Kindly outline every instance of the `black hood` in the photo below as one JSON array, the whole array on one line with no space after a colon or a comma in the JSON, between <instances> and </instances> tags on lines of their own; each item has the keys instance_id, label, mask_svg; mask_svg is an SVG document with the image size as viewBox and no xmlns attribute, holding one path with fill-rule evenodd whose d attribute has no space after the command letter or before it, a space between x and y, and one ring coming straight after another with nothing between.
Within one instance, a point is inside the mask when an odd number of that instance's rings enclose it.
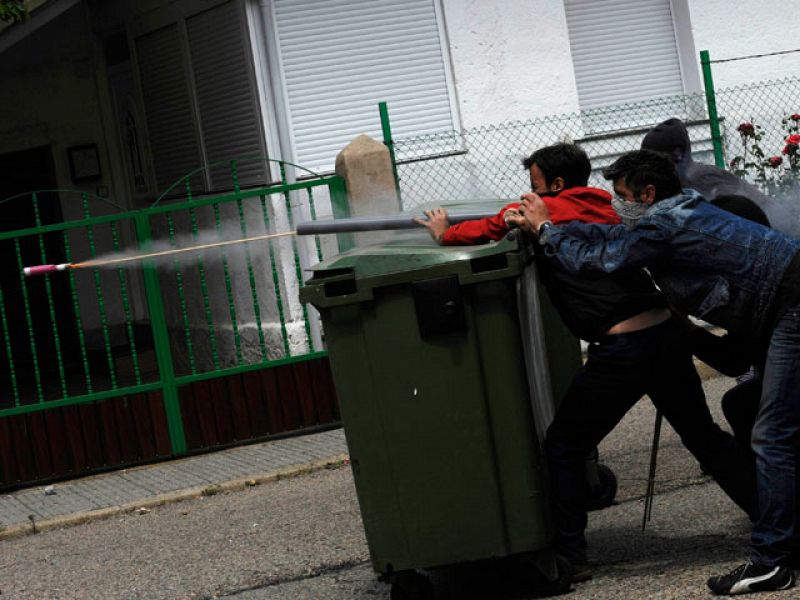
<instances>
[{"instance_id":1,"label":"black hood","mask_svg":"<svg viewBox=\"0 0 800 600\"><path fill-rule=\"evenodd\" d=\"M695 162L692 158L690 141L686 126L680 119L671 118L653 127L644 137L641 144L641 148L666 153L671 157L675 164L682 186L697 191L706 199L712 202L719 200L728 210L737 214L741 207L741 201L745 199L753 202L762 211L773 228L794 237L800 237L800 220L778 201L766 195L753 185L729 171L707 164ZM751 211L743 217L762 222ZM730 196L745 197L731 200Z\"/></svg>"},{"instance_id":2,"label":"black hood","mask_svg":"<svg viewBox=\"0 0 800 600\"><path fill-rule=\"evenodd\" d=\"M687 129L682 121L676 118L671 118L658 124L647 133L643 139L641 144L641 148L660 152L670 155L676 163L686 160L691 162L691 145Z\"/></svg>"}]
</instances>

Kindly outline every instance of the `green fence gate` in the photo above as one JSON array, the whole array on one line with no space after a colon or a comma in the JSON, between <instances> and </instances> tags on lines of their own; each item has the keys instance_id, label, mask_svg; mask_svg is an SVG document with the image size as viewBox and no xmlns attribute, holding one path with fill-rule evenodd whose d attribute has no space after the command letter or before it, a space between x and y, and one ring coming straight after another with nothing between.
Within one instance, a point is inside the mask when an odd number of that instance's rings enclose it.
<instances>
[{"instance_id":1,"label":"green fence gate","mask_svg":"<svg viewBox=\"0 0 800 600\"><path fill-rule=\"evenodd\" d=\"M0 427L0 489L75 474L145 462L204 449L339 423L339 415L330 373L314 318L296 298L304 267L339 250L332 236L303 240L291 235L267 239L270 233L290 231L298 214L315 220L320 197L337 217L347 212L343 179L317 176L300 181L288 181L284 164L280 163L281 182L258 188L239 189L236 160L230 162L232 186L222 194L196 196L190 173L148 209L123 212L104 199L76 191L34 192L0 202L0 210L25 215L25 228L0 233L0 251L5 259L0 275ZM22 268L33 264L89 262L83 266L39 277L25 277ZM55 202L63 208L64 218L50 224L42 217ZM174 249L210 244L204 251L160 254ZM256 237L252 243L215 245L227 241ZM146 260L132 259L144 253L154 255ZM181 198L168 198L177 189Z\"/></svg>"}]
</instances>

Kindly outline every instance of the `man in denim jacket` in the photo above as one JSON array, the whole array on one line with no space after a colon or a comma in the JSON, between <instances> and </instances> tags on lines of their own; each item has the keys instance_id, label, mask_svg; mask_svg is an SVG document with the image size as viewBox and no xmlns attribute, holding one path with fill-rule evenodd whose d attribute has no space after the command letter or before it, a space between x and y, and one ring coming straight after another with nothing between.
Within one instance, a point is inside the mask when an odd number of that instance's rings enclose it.
<instances>
[{"instance_id":1,"label":"man in denim jacket","mask_svg":"<svg viewBox=\"0 0 800 600\"><path fill-rule=\"evenodd\" d=\"M725 595L790 588L795 582L790 564L798 555L797 456L800 438L800 240L737 217L706 202L695 190L682 190L675 168L667 156L646 150L626 154L605 170L603 175L613 182L626 226L574 224L553 226L545 205L537 197L529 197L520 205L528 226L553 262L570 273L611 273L645 266L670 302L681 311L750 338L760 352L764 364L762 397L751 440L757 463L759 514L751 535L751 558L729 574L708 579L712 592Z\"/></svg>"}]
</instances>

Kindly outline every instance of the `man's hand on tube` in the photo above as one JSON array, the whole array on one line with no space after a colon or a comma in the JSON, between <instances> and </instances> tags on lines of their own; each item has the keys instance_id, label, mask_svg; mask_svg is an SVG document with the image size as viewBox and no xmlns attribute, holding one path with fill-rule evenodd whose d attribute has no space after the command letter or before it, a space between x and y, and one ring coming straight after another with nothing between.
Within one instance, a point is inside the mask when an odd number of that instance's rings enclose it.
<instances>
[{"instance_id":1,"label":"man's hand on tube","mask_svg":"<svg viewBox=\"0 0 800 600\"><path fill-rule=\"evenodd\" d=\"M425 226L428 230L431 236L438 244L442 244L442 239L445 233L450 226L446 211L442 208L436 208L429 210L425 210L424 213L427 219L415 217L414 222Z\"/></svg>"},{"instance_id":2,"label":"man's hand on tube","mask_svg":"<svg viewBox=\"0 0 800 600\"><path fill-rule=\"evenodd\" d=\"M527 232L527 228L528 226L524 216L520 212L518 209L510 208L503 213L503 218L509 230L517 228Z\"/></svg>"},{"instance_id":3,"label":"man's hand on tube","mask_svg":"<svg viewBox=\"0 0 800 600\"><path fill-rule=\"evenodd\" d=\"M523 215L526 227L522 227L526 232L537 234L542 223L551 221L548 209L539 195L532 192L521 195L521 204L518 211Z\"/></svg>"}]
</instances>

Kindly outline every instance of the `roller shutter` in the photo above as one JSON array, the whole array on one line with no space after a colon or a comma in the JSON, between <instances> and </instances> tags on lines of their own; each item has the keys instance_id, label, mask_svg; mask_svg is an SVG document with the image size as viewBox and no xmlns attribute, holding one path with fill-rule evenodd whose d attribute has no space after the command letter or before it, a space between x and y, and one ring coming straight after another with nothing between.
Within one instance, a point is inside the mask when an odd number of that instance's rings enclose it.
<instances>
[{"instance_id":1,"label":"roller shutter","mask_svg":"<svg viewBox=\"0 0 800 600\"><path fill-rule=\"evenodd\" d=\"M205 164L224 163L208 171L205 177L193 179L192 184L213 191L233 188L228 161L236 157L254 157L266 155L262 126L252 71L252 62L241 4L236 0L232 0L188 17L178 23L140 37L136 41L137 56L146 112L150 142L158 186L162 191L188 172ZM243 161L238 166L239 184L262 184L265 180L265 162ZM180 34L185 26L185 35Z\"/></svg>"},{"instance_id":2,"label":"roller shutter","mask_svg":"<svg viewBox=\"0 0 800 600\"><path fill-rule=\"evenodd\" d=\"M393 134L396 138L452 130L454 126L444 55L442 50L434 0L371 0L275 0L273 4L275 25L296 159L299 164L315 170L331 170L337 153L361 132L381 140L381 133L377 105L381 101L388 101Z\"/></svg>"},{"instance_id":3,"label":"roller shutter","mask_svg":"<svg viewBox=\"0 0 800 600\"><path fill-rule=\"evenodd\" d=\"M580 105L582 110L587 111L605 106L636 102L652 98L682 94L684 90L670 0L565 0L565 9Z\"/></svg>"},{"instance_id":4,"label":"roller shutter","mask_svg":"<svg viewBox=\"0 0 800 600\"><path fill-rule=\"evenodd\" d=\"M192 113L190 91L181 59L180 39L177 25L172 25L138 38L136 42L137 55L150 144L158 189L163 190L189 171L198 167L201 163L198 140Z\"/></svg>"}]
</instances>

